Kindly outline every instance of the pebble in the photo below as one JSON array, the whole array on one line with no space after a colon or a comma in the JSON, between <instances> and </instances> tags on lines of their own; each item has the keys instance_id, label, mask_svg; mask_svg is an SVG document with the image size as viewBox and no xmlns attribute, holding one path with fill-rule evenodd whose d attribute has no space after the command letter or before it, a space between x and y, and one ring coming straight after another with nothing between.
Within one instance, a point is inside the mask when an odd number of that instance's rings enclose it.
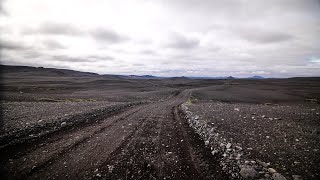
<instances>
[{"instance_id":1,"label":"pebble","mask_svg":"<svg viewBox=\"0 0 320 180\"><path fill-rule=\"evenodd\" d=\"M302 180L302 177L299 175L292 175L293 179L294 180Z\"/></svg>"},{"instance_id":2,"label":"pebble","mask_svg":"<svg viewBox=\"0 0 320 180\"><path fill-rule=\"evenodd\" d=\"M109 171L111 174L114 168L114 166L112 165L107 165Z\"/></svg>"},{"instance_id":3,"label":"pebble","mask_svg":"<svg viewBox=\"0 0 320 180\"><path fill-rule=\"evenodd\" d=\"M238 108L234 108L235 111L240 111L240 109Z\"/></svg>"},{"instance_id":4,"label":"pebble","mask_svg":"<svg viewBox=\"0 0 320 180\"><path fill-rule=\"evenodd\" d=\"M241 154L237 154L236 160L239 160L241 158Z\"/></svg>"},{"instance_id":5,"label":"pebble","mask_svg":"<svg viewBox=\"0 0 320 180\"><path fill-rule=\"evenodd\" d=\"M243 167L240 171L240 175L245 179L254 179L258 177L258 173L254 168L250 167Z\"/></svg>"},{"instance_id":6,"label":"pebble","mask_svg":"<svg viewBox=\"0 0 320 180\"><path fill-rule=\"evenodd\" d=\"M221 156L226 157L228 155L225 153Z\"/></svg>"},{"instance_id":7,"label":"pebble","mask_svg":"<svg viewBox=\"0 0 320 180\"><path fill-rule=\"evenodd\" d=\"M228 149L230 148L232 144L230 143L229 142L226 146L227 150Z\"/></svg>"},{"instance_id":8,"label":"pebble","mask_svg":"<svg viewBox=\"0 0 320 180\"><path fill-rule=\"evenodd\" d=\"M273 180L286 180L286 178L279 173L274 173L272 176Z\"/></svg>"},{"instance_id":9,"label":"pebble","mask_svg":"<svg viewBox=\"0 0 320 180\"><path fill-rule=\"evenodd\" d=\"M62 122L61 125L61 127L66 127L67 123L66 122Z\"/></svg>"},{"instance_id":10,"label":"pebble","mask_svg":"<svg viewBox=\"0 0 320 180\"><path fill-rule=\"evenodd\" d=\"M272 174L278 172L276 170L272 168L268 168L268 172L270 172Z\"/></svg>"},{"instance_id":11,"label":"pebble","mask_svg":"<svg viewBox=\"0 0 320 180\"><path fill-rule=\"evenodd\" d=\"M270 164L271 163L266 163L260 160L256 160L256 162L260 165L264 167L268 167Z\"/></svg>"},{"instance_id":12,"label":"pebble","mask_svg":"<svg viewBox=\"0 0 320 180\"><path fill-rule=\"evenodd\" d=\"M214 155L219 151L214 150L210 153L212 153L212 155Z\"/></svg>"},{"instance_id":13,"label":"pebble","mask_svg":"<svg viewBox=\"0 0 320 180\"><path fill-rule=\"evenodd\" d=\"M206 147L208 144L209 146L209 141L207 139L205 142Z\"/></svg>"}]
</instances>

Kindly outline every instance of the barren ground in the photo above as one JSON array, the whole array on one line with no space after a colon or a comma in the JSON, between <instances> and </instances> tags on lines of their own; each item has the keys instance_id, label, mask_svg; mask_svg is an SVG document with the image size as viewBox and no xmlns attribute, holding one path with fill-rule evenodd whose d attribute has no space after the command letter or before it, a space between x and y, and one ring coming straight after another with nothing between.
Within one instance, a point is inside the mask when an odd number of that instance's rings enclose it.
<instances>
[{"instance_id":1,"label":"barren ground","mask_svg":"<svg viewBox=\"0 0 320 180\"><path fill-rule=\"evenodd\" d=\"M160 79L129 79L113 76L101 76L93 74L70 71L40 68L12 67L2 67L1 93L2 97L1 106L2 116L0 142L0 179L147 179L232 179L231 175L220 163L225 161L220 152L212 156L212 149L205 145L204 139L189 125L180 107L182 103L186 103L190 111L199 116L199 121L203 121L215 128L226 141L242 146L244 150L242 160L261 160L270 163L274 168L288 179L293 179L292 175L298 175L306 179L319 179L319 111L320 83L319 78L306 78L258 80L197 80L182 78ZM268 179L270 177L258 177Z\"/></svg>"}]
</instances>

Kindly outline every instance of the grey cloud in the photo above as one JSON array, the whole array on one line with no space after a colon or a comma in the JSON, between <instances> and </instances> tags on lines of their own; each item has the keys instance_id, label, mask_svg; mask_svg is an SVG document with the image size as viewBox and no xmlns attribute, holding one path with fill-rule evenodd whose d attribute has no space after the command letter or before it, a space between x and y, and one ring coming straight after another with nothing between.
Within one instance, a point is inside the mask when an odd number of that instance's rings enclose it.
<instances>
[{"instance_id":1,"label":"grey cloud","mask_svg":"<svg viewBox=\"0 0 320 180\"><path fill-rule=\"evenodd\" d=\"M144 50L140 51L140 53L149 55L153 55L158 54L154 51L152 50Z\"/></svg>"},{"instance_id":2,"label":"grey cloud","mask_svg":"<svg viewBox=\"0 0 320 180\"><path fill-rule=\"evenodd\" d=\"M215 13L218 15L223 15L235 19L243 17L247 14L252 18L256 18L251 15L261 16L272 15L280 13L284 16L284 12L289 13L298 13L305 12L310 13L315 13L319 14L320 2L319 0L283 0L253 1L226 0L223 1L219 0L202 0L200 4L198 0L164 0L165 4L171 4L180 9L187 11L192 11L196 10L202 13Z\"/></svg>"},{"instance_id":3,"label":"grey cloud","mask_svg":"<svg viewBox=\"0 0 320 180\"><path fill-rule=\"evenodd\" d=\"M294 36L291 35L286 33L273 31L269 31L255 28L249 28L247 29L242 29L237 33L241 36L240 37L248 41L252 42L265 44L270 43L275 43L279 42L288 41L294 39Z\"/></svg>"},{"instance_id":4,"label":"grey cloud","mask_svg":"<svg viewBox=\"0 0 320 180\"><path fill-rule=\"evenodd\" d=\"M92 31L91 30L91 34L94 39L98 41L112 43L120 43L128 40L129 39L125 36L121 35L118 33L112 30L103 28L98 28Z\"/></svg>"},{"instance_id":5,"label":"grey cloud","mask_svg":"<svg viewBox=\"0 0 320 180\"><path fill-rule=\"evenodd\" d=\"M0 40L0 49L3 50L13 50L17 51L26 50L30 48L30 47L27 46L20 42L21 43L10 41L4 40Z\"/></svg>"},{"instance_id":6,"label":"grey cloud","mask_svg":"<svg viewBox=\"0 0 320 180\"><path fill-rule=\"evenodd\" d=\"M83 32L81 30L74 26L70 24L62 23L51 22L48 22L41 24L38 28L34 29L27 29L23 31L23 33L28 34L39 34L56 35L65 35L74 36L83 34Z\"/></svg>"},{"instance_id":7,"label":"grey cloud","mask_svg":"<svg viewBox=\"0 0 320 180\"><path fill-rule=\"evenodd\" d=\"M104 55L92 55L81 57L77 57L65 55L58 55L54 56L50 56L47 58L55 61L68 62L72 63L77 62L90 62L95 63L99 62L112 61L114 60L114 58L110 56Z\"/></svg>"},{"instance_id":8,"label":"grey cloud","mask_svg":"<svg viewBox=\"0 0 320 180\"><path fill-rule=\"evenodd\" d=\"M95 59L84 57L74 57L66 55L55 55L57 56L52 56L48 58L51 59L55 61L68 62L94 62L97 60Z\"/></svg>"},{"instance_id":9,"label":"grey cloud","mask_svg":"<svg viewBox=\"0 0 320 180\"><path fill-rule=\"evenodd\" d=\"M140 67L144 67L145 65L146 64L139 63L136 63L132 64L133 66Z\"/></svg>"},{"instance_id":10,"label":"grey cloud","mask_svg":"<svg viewBox=\"0 0 320 180\"><path fill-rule=\"evenodd\" d=\"M86 57L89 59L93 59L102 61L106 60L110 60L108 61L113 60L114 60L114 58L110 56L106 56L105 54L105 56L97 55L91 55Z\"/></svg>"},{"instance_id":11,"label":"grey cloud","mask_svg":"<svg viewBox=\"0 0 320 180\"><path fill-rule=\"evenodd\" d=\"M57 41L53 40L46 40L41 43L47 48L50 49L64 49L67 47L63 45Z\"/></svg>"},{"instance_id":12,"label":"grey cloud","mask_svg":"<svg viewBox=\"0 0 320 180\"><path fill-rule=\"evenodd\" d=\"M172 39L170 40L172 41L167 44L167 47L171 48L180 49L191 49L195 48L199 45L200 41L197 39L193 38L189 38L184 36L180 34L174 33Z\"/></svg>"},{"instance_id":13,"label":"grey cloud","mask_svg":"<svg viewBox=\"0 0 320 180\"><path fill-rule=\"evenodd\" d=\"M5 10L4 4L6 0L0 0L0 15L9 15L6 9Z\"/></svg>"},{"instance_id":14,"label":"grey cloud","mask_svg":"<svg viewBox=\"0 0 320 180\"><path fill-rule=\"evenodd\" d=\"M25 58L30 59L34 59L39 58L45 56L43 54L37 51L31 50L30 48L30 50L23 53L22 56Z\"/></svg>"}]
</instances>

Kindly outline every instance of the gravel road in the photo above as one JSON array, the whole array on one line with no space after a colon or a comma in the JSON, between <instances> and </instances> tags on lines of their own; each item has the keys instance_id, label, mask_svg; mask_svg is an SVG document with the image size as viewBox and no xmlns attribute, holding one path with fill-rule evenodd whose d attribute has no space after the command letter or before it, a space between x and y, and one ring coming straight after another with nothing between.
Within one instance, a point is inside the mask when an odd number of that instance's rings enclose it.
<instances>
[{"instance_id":1,"label":"gravel road","mask_svg":"<svg viewBox=\"0 0 320 180\"><path fill-rule=\"evenodd\" d=\"M185 90L161 102L138 105L96 122L64 129L32 142L25 142L14 146L1 149L1 179L85 179L188 179L228 179L227 175L223 173L216 157L210 155L210 150L205 147L198 135L194 133L183 118L180 118L178 106L187 100L190 94L190 90Z\"/></svg>"}]
</instances>

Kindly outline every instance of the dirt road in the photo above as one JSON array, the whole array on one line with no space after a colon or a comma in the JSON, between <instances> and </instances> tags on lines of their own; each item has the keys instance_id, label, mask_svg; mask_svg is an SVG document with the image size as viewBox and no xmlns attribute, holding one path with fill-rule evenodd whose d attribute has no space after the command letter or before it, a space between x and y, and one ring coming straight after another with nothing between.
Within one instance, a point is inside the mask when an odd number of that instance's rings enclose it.
<instances>
[{"instance_id":1,"label":"dirt road","mask_svg":"<svg viewBox=\"0 0 320 180\"><path fill-rule=\"evenodd\" d=\"M126 111L89 125L76 127L72 129L62 130L47 137L43 138L31 143L25 143L16 147L15 151L7 150L2 150L3 154L1 160L1 177L8 179L109 179L224 179L228 179L219 166L218 160L210 154L210 150L204 147L204 144L188 125L186 121L179 114L178 106L187 100L191 90L184 90L178 94L160 102L136 106Z\"/></svg>"}]
</instances>

